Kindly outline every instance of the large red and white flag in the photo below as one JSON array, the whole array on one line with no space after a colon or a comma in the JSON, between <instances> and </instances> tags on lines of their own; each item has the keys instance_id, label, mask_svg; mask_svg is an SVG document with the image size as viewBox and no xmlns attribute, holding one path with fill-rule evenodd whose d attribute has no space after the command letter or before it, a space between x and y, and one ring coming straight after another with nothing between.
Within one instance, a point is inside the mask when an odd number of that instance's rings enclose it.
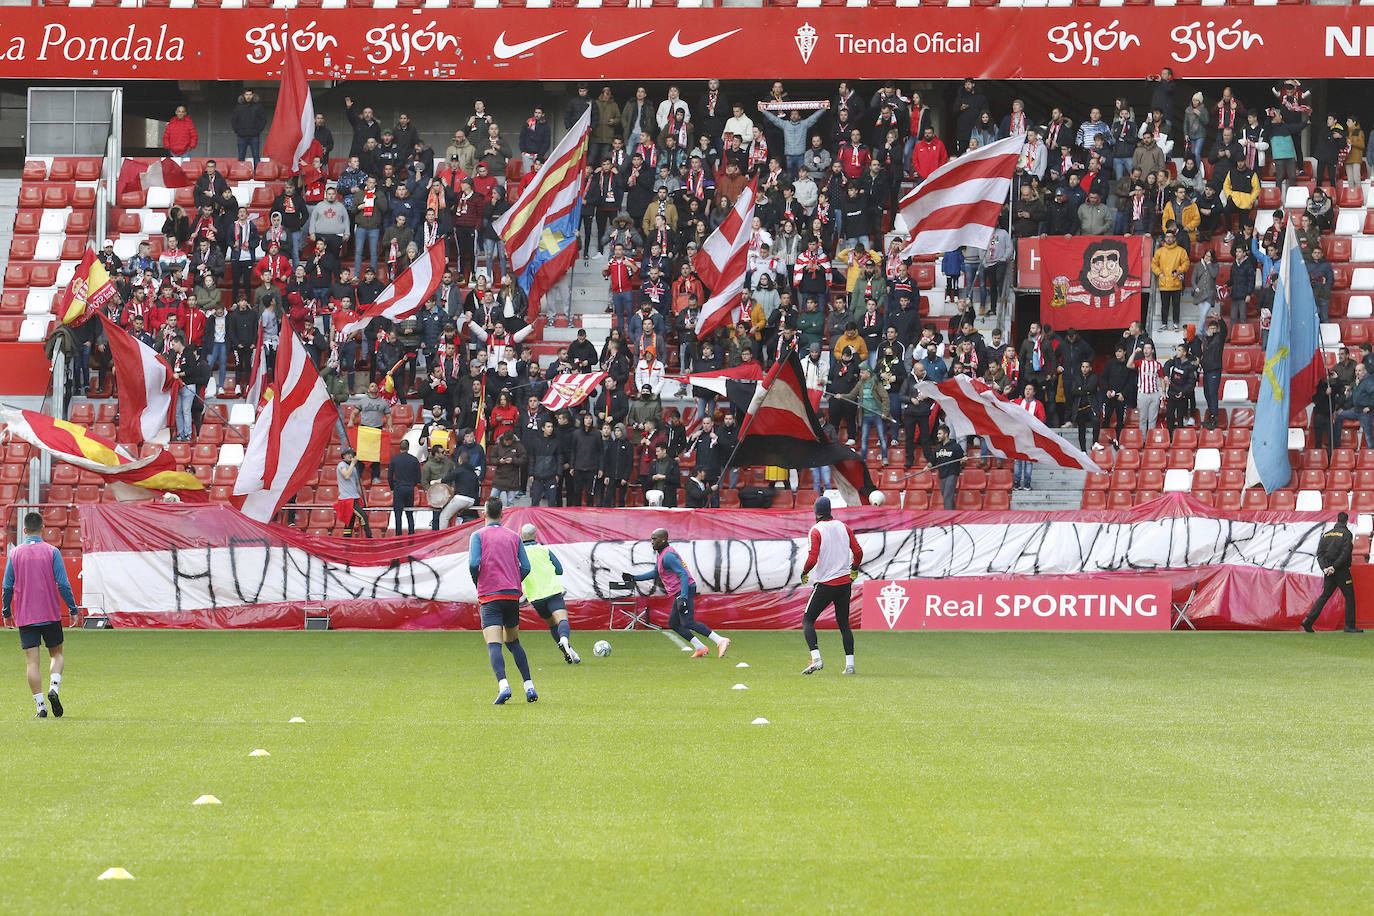
<instances>
[{"instance_id":1,"label":"large red and white flag","mask_svg":"<svg viewBox=\"0 0 1374 916\"><path fill-rule=\"evenodd\" d=\"M902 251L902 257L925 254L939 254L965 245L986 248L1010 195L1011 181L1025 138L1018 135L993 142L949 161L932 172L930 176L901 200L900 213L912 235Z\"/></svg>"},{"instance_id":2,"label":"large red and white flag","mask_svg":"<svg viewBox=\"0 0 1374 916\"><path fill-rule=\"evenodd\" d=\"M693 259L693 266L705 286L711 290L711 296L702 306L697 320L696 333L703 339L717 327L728 321L731 309L738 304L744 285L755 205L756 182L752 181L743 191L722 223L706 240Z\"/></svg>"},{"instance_id":3,"label":"large red and white flag","mask_svg":"<svg viewBox=\"0 0 1374 916\"><path fill-rule=\"evenodd\" d=\"M541 400L543 406L553 411L573 407L584 402L597 387L604 381L609 373L603 372L593 373L567 373L558 375L550 382L549 389Z\"/></svg>"},{"instance_id":4,"label":"large red and white flag","mask_svg":"<svg viewBox=\"0 0 1374 916\"><path fill-rule=\"evenodd\" d=\"M117 298L118 293L106 268L98 259L94 247L88 244L84 255L67 286L59 298L55 308L62 324L79 324Z\"/></svg>"},{"instance_id":5,"label":"large red and white flag","mask_svg":"<svg viewBox=\"0 0 1374 916\"><path fill-rule=\"evenodd\" d=\"M289 329L283 329L276 360L276 396L269 400L254 424L233 493L243 497L240 509L246 516L265 522L319 470L338 412L302 343Z\"/></svg>"},{"instance_id":6,"label":"large red and white flag","mask_svg":"<svg viewBox=\"0 0 1374 916\"><path fill-rule=\"evenodd\" d=\"M323 150L315 140L314 109L304 68L298 55L288 50L285 56L285 64L274 116L263 149L264 157L274 162L290 164L290 174L305 173L308 182L318 177L311 163L314 156L323 157Z\"/></svg>"},{"instance_id":7,"label":"large red and white flag","mask_svg":"<svg viewBox=\"0 0 1374 916\"><path fill-rule=\"evenodd\" d=\"M117 180L117 194L153 188L166 188L173 189L190 187L192 183L182 168L172 158L165 158L148 163L141 160L125 158Z\"/></svg>"},{"instance_id":8,"label":"large red and white flag","mask_svg":"<svg viewBox=\"0 0 1374 916\"><path fill-rule=\"evenodd\" d=\"M438 241L425 251L424 255L408 266L357 319L341 328L340 332L345 338L365 329L374 318L385 318L393 322L400 321L413 315L437 290L446 266L445 246L442 241Z\"/></svg>"},{"instance_id":9,"label":"large red and white flag","mask_svg":"<svg viewBox=\"0 0 1374 916\"><path fill-rule=\"evenodd\" d=\"M118 391L119 422L117 436L120 442L140 443L153 439L168 426L174 402L181 384L174 376L171 367L164 358L151 348L128 333L102 312L96 313L104 329L114 367Z\"/></svg>"},{"instance_id":10,"label":"large red and white flag","mask_svg":"<svg viewBox=\"0 0 1374 916\"><path fill-rule=\"evenodd\" d=\"M1067 468L1080 468L1093 473L1105 473L1088 454L1070 445L1030 412L1002 398L986 384L966 376L957 376L939 384L921 382L917 390L934 399L943 411L945 421L955 438L974 435L983 437L992 453L1000 457L1047 463Z\"/></svg>"}]
</instances>

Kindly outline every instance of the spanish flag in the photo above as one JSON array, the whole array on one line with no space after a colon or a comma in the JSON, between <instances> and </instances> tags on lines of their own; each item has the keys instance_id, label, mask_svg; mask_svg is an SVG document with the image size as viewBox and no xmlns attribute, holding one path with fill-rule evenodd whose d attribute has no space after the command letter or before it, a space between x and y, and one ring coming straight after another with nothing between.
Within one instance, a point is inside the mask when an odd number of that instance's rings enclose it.
<instances>
[{"instance_id":1,"label":"spanish flag","mask_svg":"<svg viewBox=\"0 0 1374 916\"><path fill-rule=\"evenodd\" d=\"M389 433L382 429L360 425L349 430L351 442L356 451L358 460L363 462L386 463L390 458L390 438Z\"/></svg>"},{"instance_id":2,"label":"spanish flag","mask_svg":"<svg viewBox=\"0 0 1374 916\"><path fill-rule=\"evenodd\" d=\"M175 461L169 451L164 449L146 458L134 459L123 448L79 425L31 411L0 408L0 419L8 428L10 434L50 453L57 459L103 476L107 481L123 483L149 490L178 492L183 501L208 501L208 495L203 485L194 475L177 470Z\"/></svg>"},{"instance_id":3,"label":"spanish flag","mask_svg":"<svg viewBox=\"0 0 1374 916\"><path fill-rule=\"evenodd\" d=\"M84 321L89 314L103 307L118 294L104 265L97 260L94 248L88 245L84 256L57 305L62 324L75 324Z\"/></svg>"}]
</instances>

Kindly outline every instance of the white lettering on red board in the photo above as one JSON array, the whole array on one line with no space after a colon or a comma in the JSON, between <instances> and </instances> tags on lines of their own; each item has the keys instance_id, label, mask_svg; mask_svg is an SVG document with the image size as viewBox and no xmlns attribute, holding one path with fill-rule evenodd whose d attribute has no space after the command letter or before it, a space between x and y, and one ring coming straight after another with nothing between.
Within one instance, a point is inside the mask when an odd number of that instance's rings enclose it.
<instances>
[{"instance_id":1,"label":"white lettering on red board","mask_svg":"<svg viewBox=\"0 0 1374 916\"><path fill-rule=\"evenodd\" d=\"M184 60L184 39L174 36L169 38L167 24L160 25L155 34L139 31L135 25L129 25L125 33L116 37L106 34L90 36L69 35L66 27L59 23L50 23L45 26L36 60L41 61L60 58L69 62L84 61L92 62L153 61L178 62ZM14 40L5 58L12 60L23 59L23 40L18 40L17 55Z\"/></svg>"},{"instance_id":2,"label":"white lettering on red board","mask_svg":"<svg viewBox=\"0 0 1374 916\"><path fill-rule=\"evenodd\" d=\"M1205 27L1198 21L1175 27L1170 34L1172 38L1181 48L1172 52L1173 59L1180 63L1187 63L1198 59L1200 55L1207 55L1199 63L1212 63L1218 51L1249 50L1256 45L1264 46L1263 36L1242 27L1242 19L1238 18L1231 25L1217 28L1215 22L1209 21Z\"/></svg>"},{"instance_id":3,"label":"white lettering on red board","mask_svg":"<svg viewBox=\"0 0 1374 916\"><path fill-rule=\"evenodd\" d=\"M1091 22L1073 22L1049 29L1047 33L1048 40L1058 46L1060 50L1050 52L1047 57L1055 63L1066 63L1078 53L1082 54L1080 63L1097 67L1099 60L1098 54L1114 51L1123 51L1132 46L1140 47L1141 43L1139 36L1119 27L1121 21L1114 19L1108 26L1095 29Z\"/></svg>"},{"instance_id":4,"label":"white lettering on red board","mask_svg":"<svg viewBox=\"0 0 1374 916\"><path fill-rule=\"evenodd\" d=\"M324 51L331 47L337 47L338 41L332 34L317 29L317 22L312 19L304 28L289 29L286 23L256 27L248 30L244 36L251 48L246 58L250 63L261 64L278 60L282 52L289 47L297 52Z\"/></svg>"}]
</instances>

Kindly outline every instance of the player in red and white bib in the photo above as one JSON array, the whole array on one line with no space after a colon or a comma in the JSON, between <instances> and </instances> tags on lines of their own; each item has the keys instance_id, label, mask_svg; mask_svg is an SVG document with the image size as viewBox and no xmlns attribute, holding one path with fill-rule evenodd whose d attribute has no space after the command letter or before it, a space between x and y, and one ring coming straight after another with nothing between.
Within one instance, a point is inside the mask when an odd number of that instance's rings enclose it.
<instances>
[{"instance_id":1,"label":"player in red and white bib","mask_svg":"<svg viewBox=\"0 0 1374 916\"><path fill-rule=\"evenodd\" d=\"M815 627L816 621L827 607L832 607L841 636L845 655L845 674L854 674L854 641L849 617L852 585L863 558L863 551L852 531L846 524L831 517L830 499L821 496L815 503L816 524L810 529L808 554L801 579L805 584L814 572L816 583L804 614L804 635L811 654L811 663L801 672L806 676L824 668Z\"/></svg>"}]
</instances>

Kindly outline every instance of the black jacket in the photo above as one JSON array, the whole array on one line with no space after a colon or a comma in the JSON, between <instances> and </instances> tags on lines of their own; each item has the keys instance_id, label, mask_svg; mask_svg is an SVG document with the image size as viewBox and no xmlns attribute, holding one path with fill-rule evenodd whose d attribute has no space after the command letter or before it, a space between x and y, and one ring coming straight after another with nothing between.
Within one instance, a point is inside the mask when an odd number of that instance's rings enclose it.
<instances>
[{"instance_id":1,"label":"black jacket","mask_svg":"<svg viewBox=\"0 0 1374 916\"><path fill-rule=\"evenodd\" d=\"M583 472L592 472L597 471L600 465L603 440L598 429L577 428L571 436L571 452L568 460L574 471Z\"/></svg>"},{"instance_id":2,"label":"black jacket","mask_svg":"<svg viewBox=\"0 0 1374 916\"><path fill-rule=\"evenodd\" d=\"M546 437L542 434L532 437L525 443L528 454L529 472L532 478L545 480L557 478L561 474L564 457L561 443L557 435Z\"/></svg>"},{"instance_id":3,"label":"black jacket","mask_svg":"<svg viewBox=\"0 0 1374 916\"><path fill-rule=\"evenodd\" d=\"M406 451L393 456L388 465L388 485L394 491L412 489L420 484L420 464L417 458Z\"/></svg>"},{"instance_id":4,"label":"black jacket","mask_svg":"<svg viewBox=\"0 0 1374 916\"><path fill-rule=\"evenodd\" d=\"M267 126L267 119L261 104L257 102L242 102L237 104L231 116L231 127L238 137L257 138Z\"/></svg>"},{"instance_id":5,"label":"black jacket","mask_svg":"<svg viewBox=\"0 0 1374 916\"><path fill-rule=\"evenodd\" d=\"M615 482L630 480L633 474L634 449L627 439L615 439L614 437L603 442L601 457L601 469L609 480Z\"/></svg>"},{"instance_id":6,"label":"black jacket","mask_svg":"<svg viewBox=\"0 0 1374 916\"><path fill-rule=\"evenodd\" d=\"M257 338L257 330L260 319L258 312L250 308L245 310L236 309L227 313L227 342L229 347L234 348L255 346Z\"/></svg>"},{"instance_id":7,"label":"black jacket","mask_svg":"<svg viewBox=\"0 0 1374 916\"><path fill-rule=\"evenodd\" d=\"M1332 566L1338 575L1348 572L1351 565L1353 550L1353 537L1347 525L1337 523L1334 527L1322 535L1319 540L1317 552L1317 566L1323 570Z\"/></svg>"}]
</instances>

